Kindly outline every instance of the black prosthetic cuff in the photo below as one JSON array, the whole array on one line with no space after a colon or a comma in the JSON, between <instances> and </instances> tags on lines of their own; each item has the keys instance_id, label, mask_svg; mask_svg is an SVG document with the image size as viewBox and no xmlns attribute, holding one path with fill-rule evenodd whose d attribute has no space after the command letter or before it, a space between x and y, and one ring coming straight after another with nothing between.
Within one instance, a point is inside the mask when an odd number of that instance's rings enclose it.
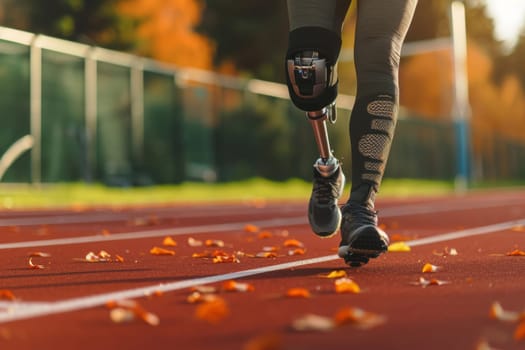
<instances>
[{"instance_id":1,"label":"black prosthetic cuff","mask_svg":"<svg viewBox=\"0 0 525 350\"><path fill-rule=\"evenodd\" d=\"M326 59L329 69L335 68L340 51L342 42L340 36L336 33L321 27L301 27L294 30L289 33L289 41L285 64L285 71L287 72L287 60L293 58L296 53L307 50L311 50L318 51L321 57ZM327 86L322 94L313 98L306 98L297 96L293 90L291 81L288 73L286 74L288 89L292 102L300 109L306 111L315 111L320 110L335 101L337 94L337 80L333 85ZM329 75L336 74L330 70Z\"/></svg>"}]
</instances>

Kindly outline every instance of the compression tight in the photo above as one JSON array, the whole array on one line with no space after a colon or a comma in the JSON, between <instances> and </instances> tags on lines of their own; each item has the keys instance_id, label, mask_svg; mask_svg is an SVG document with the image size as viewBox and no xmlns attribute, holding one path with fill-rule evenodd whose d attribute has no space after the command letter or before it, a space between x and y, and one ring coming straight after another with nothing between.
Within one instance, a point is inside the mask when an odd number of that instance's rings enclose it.
<instances>
[{"instance_id":1,"label":"compression tight","mask_svg":"<svg viewBox=\"0 0 525 350\"><path fill-rule=\"evenodd\" d=\"M417 0L357 0L357 16L354 57L357 80L356 101L350 117L350 137L352 152L352 183L350 200L363 201L368 200L379 188L385 169L397 119L398 101L398 76L401 48L415 10ZM287 0L290 32L288 54L307 49L315 50L319 49L332 65L336 66L341 44L341 31L351 0Z\"/></svg>"}]
</instances>

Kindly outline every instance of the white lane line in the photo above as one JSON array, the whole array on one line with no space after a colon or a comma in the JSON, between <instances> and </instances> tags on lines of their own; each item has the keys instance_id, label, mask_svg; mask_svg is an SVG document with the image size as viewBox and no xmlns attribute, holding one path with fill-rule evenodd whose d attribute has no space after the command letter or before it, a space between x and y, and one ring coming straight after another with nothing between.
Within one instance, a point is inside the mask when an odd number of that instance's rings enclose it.
<instances>
[{"instance_id":1,"label":"white lane line","mask_svg":"<svg viewBox=\"0 0 525 350\"><path fill-rule=\"evenodd\" d=\"M242 230L245 225L251 224L266 228L307 224L305 214L303 216L236 223L215 224L183 227L179 228L146 230L126 233L115 233L109 236L97 235L42 240L8 243L0 244L0 250L10 249L65 245L81 244L90 243L137 239L158 237L168 235L198 234L203 233L214 233L239 230ZM416 215L422 215L432 213L466 210L477 210L481 208L501 207L501 203L486 204L486 201L476 204L471 203L467 208L464 204L445 203L446 205L440 207L433 205L413 205L394 207L384 209L380 214L380 218L411 216ZM505 202L505 206L511 206L513 203Z\"/></svg>"},{"instance_id":2,"label":"white lane line","mask_svg":"<svg viewBox=\"0 0 525 350\"><path fill-rule=\"evenodd\" d=\"M257 268L218 275L160 284L150 286L107 293L65 300L57 302L27 304L22 307L17 307L16 303L6 312L0 312L0 323L10 322L17 320L62 313L75 311L83 309L105 305L109 300L118 300L142 297L157 291L168 292L188 288L199 285L210 284L228 280L241 278L281 270L293 268L300 266L325 262L337 259L339 258L335 255L321 257Z\"/></svg>"},{"instance_id":3,"label":"white lane line","mask_svg":"<svg viewBox=\"0 0 525 350\"><path fill-rule=\"evenodd\" d=\"M271 272L331 261L339 259L336 255L331 255L251 269L238 271L230 273L148 286L139 288L129 289L114 292L69 299L57 302L26 304L18 306L14 303L6 312L0 312L0 324L19 320L75 311L104 305L107 301L136 298L158 291L168 292L205 284L210 284L232 279L237 279ZM525 219L510 221L437 235L437 236L406 242L412 246L419 246L462 238L483 235L501 231L525 224Z\"/></svg>"},{"instance_id":4,"label":"white lane line","mask_svg":"<svg viewBox=\"0 0 525 350\"><path fill-rule=\"evenodd\" d=\"M225 209L222 211L216 211L200 213L198 207L196 207L183 215L178 211L172 212L171 208L161 208L157 210L147 210L144 212L117 212L113 213L101 212L78 214L52 215L31 216L15 218L0 218L0 226L29 226L58 224L95 223L126 221L133 220L133 218L151 215L157 215L163 218L180 218L180 219L200 217L204 215L207 217L219 217L231 212L233 209L236 213L249 214L257 213L262 210L258 208L235 207ZM439 212L462 211L485 209L502 206L503 205L509 207L514 205L525 204L525 202L522 198L514 199L495 200L490 198L486 200L470 202L458 202L454 200L444 202L425 204L414 204L387 208L380 210L381 217L401 216ZM269 212L277 214L282 213L281 209L272 206ZM291 208L294 211L300 210Z\"/></svg>"},{"instance_id":5,"label":"white lane line","mask_svg":"<svg viewBox=\"0 0 525 350\"><path fill-rule=\"evenodd\" d=\"M0 250L11 249L63 245L68 245L88 243L149 238L170 235L174 235L212 233L242 230L246 224L250 224L266 228L282 226L297 225L302 225L307 223L306 218L302 216L293 218L264 220L256 221L219 224L215 224L164 229L148 230L125 233L117 233L106 236L102 235L97 235L76 237L20 242L8 243L0 244Z\"/></svg>"}]
</instances>

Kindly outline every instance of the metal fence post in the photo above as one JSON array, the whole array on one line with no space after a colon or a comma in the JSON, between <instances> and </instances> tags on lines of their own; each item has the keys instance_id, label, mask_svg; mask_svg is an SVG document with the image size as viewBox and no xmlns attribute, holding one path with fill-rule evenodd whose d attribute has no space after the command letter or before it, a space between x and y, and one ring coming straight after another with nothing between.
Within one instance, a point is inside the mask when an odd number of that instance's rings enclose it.
<instances>
[{"instance_id":1,"label":"metal fence post","mask_svg":"<svg viewBox=\"0 0 525 350\"><path fill-rule=\"evenodd\" d=\"M87 173L88 181L92 181L96 177L97 153L97 73L97 62L94 58L94 48L88 48L85 58L85 109L86 140L87 148L86 146Z\"/></svg>"},{"instance_id":2,"label":"metal fence post","mask_svg":"<svg viewBox=\"0 0 525 350\"><path fill-rule=\"evenodd\" d=\"M38 40L40 36L36 35L33 39L30 46L30 128L34 143L31 152L31 182L34 184L41 184L42 160L42 144L41 140L42 120L42 56L41 49L38 45Z\"/></svg>"}]
</instances>

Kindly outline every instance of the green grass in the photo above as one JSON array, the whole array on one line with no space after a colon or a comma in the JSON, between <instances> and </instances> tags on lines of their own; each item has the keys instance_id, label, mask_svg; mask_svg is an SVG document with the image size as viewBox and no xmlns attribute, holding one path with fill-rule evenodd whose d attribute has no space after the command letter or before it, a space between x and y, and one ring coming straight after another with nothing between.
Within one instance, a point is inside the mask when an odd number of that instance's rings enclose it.
<instances>
[{"instance_id":1,"label":"green grass","mask_svg":"<svg viewBox=\"0 0 525 350\"><path fill-rule=\"evenodd\" d=\"M207 183L186 183L174 185L128 188L112 188L97 184L74 183L70 184L48 184L39 186L23 185L0 185L0 209L37 208L80 206L114 206L176 203L240 201L275 200L308 200L311 189L311 183L296 179L283 182L274 182L258 178L239 182L211 184ZM432 196L453 193L453 183L444 181L415 180L407 179L385 179L381 189L381 197ZM348 195L347 191L344 196Z\"/></svg>"}]
</instances>

